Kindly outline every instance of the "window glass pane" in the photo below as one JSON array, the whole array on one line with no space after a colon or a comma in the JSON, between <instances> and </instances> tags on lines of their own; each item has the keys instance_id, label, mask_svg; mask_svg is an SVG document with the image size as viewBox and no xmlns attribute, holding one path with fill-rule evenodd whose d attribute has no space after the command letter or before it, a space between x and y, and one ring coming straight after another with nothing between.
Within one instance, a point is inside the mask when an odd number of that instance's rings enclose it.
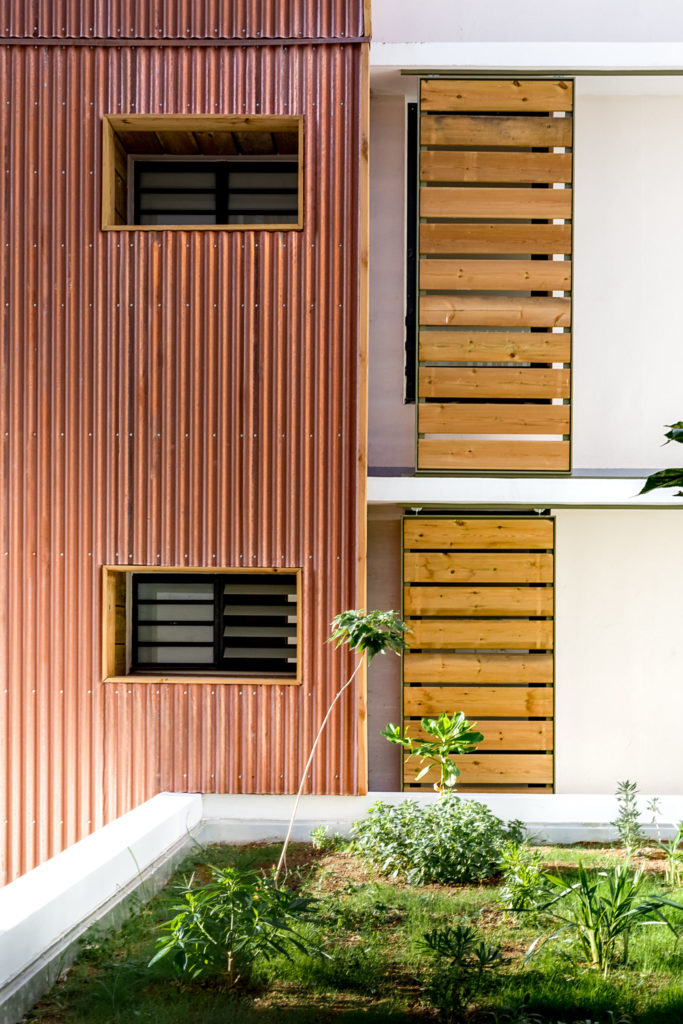
<instances>
[{"instance_id":1,"label":"window glass pane","mask_svg":"<svg viewBox=\"0 0 683 1024\"><path fill-rule=\"evenodd\" d=\"M140 625L138 629L138 642L150 641L157 642L202 642L212 644L214 634L213 625L206 626L200 625Z\"/></svg>"},{"instance_id":2,"label":"window glass pane","mask_svg":"<svg viewBox=\"0 0 683 1024\"><path fill-rule=\"evenodd\" d=\"M138 618L140 622L151 621L166 621L170 620L177 621L208 622L213 620L213 604L209 605L196 602L185 604L161 604L138 602Z\"/></svg>"},{"instance_id":3,"label":"window glass pane","mask_svg":"<svg viewBox=\"0 0 683 1024\"><path fill-rule=\"evenodd\" d=\"M150 192L140 194L140 207L142 211L164 210L163 211L171 210L175 211L194 210L213 211L216 207L216 198L214 193L205 194L201 193L158 193Z\"/></svg>"},{"instance_id":4,"label":"window glass pane","mask_svg":"<svg viewBox=\"0 0 683 1024\"><path fill-rule=\"evenodd\" d=\"M298 172L282 172L277 169L277 165L273 164L273 171L267 171L249 172L231 171L229 177L230 189L246 189L255 190L260 188L271 189L279 189L283 191L290 189L298 190Z\"/></svg>"},{"instance_id":5,"label":"window glass pane","mask_svg":"<svg viewBox=\"0 0 683 1024\"><path fill-rule=\"evenodd\" d=\"M206 170L190 171L181 171L174 169L160 170L148 171L141 171L139 177L139 184L142 189L171 188L179 190L198 188L215 190L216 176L215 171Z\"/></svg>"},{"instance_id":6,"label":"window glass pane","mask_svg":"<svg viewBox=\"0 0 683 1024\"><path fill-rule=\"evenodd\" d=\"M230 213L229 218L229 224L242 224L246 225L255 224L296 224L298 220L298 213L281 213L269 214L258 212L254 213Z\"/></svg>"},{"instance_id":7,"label":"window glass pane","mask_svg":"<svg viewBox=\"0 0 683 1024\"><path fill-rule=\"evenodd\" d=\"M251 194L236 193L229 196L229 211L250 211L261 210L266 211L275 210L296 211L298 203L298 198L296 194Z\"/></svg>"},{"instance_id":8,"label":"window glass pane","mask_svg":"<svg viewBox=\"0 0 683 1024\"><path fill-rule=\"evenodd\" d=\"M166 225L178 225L185 224L189 225L212 224L216 224L216 213L197 212L187 213L153 213L147 212L141 214L139 223L141 224L165 226Z\"/></svg>"},{"instance_id":9,"label":"window glass pane","mask_svg":"<svg viewBox=\"0 0 683 1024\"><path fill-rule=\"evenodd\" d=\"M213 661L213 646L205 648L197 647L175 647L154 646L150 647L140 647L138 653L139 664L173 665L177 663L190 666L194 664L199 665L211 665Z\"/></svg>"},{"instance_id":10,"label":"window glass pane","mask_svg":"<svg viewBox=\"0 0 683 1024\"><path fill-rule=\"evenodd\" d=\"M139 581L138 586L138 600L209 600L213 601L213 581L184 582L178 579L167 581Z\"/></svg>"}]
</instances>

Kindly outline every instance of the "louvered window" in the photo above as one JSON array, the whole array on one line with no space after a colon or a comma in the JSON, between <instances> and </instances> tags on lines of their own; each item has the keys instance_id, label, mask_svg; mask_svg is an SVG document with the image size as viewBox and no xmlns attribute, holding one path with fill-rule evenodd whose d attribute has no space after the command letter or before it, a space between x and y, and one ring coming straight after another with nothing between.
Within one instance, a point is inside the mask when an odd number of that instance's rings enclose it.
<instances>
[{"instance_id":1,"label":"louvered window","mask_svg":"<svg viewBox=\"0 0 683 1024\"><path fill-rule=\"evenodd\" d=\"M131 610L130 672L134 673L221 674L250 678L259 677L291 679L297 676L298 631L298 578L296 573L175 573L131 572L130 576Z\"/></svg>"}]
</instances>

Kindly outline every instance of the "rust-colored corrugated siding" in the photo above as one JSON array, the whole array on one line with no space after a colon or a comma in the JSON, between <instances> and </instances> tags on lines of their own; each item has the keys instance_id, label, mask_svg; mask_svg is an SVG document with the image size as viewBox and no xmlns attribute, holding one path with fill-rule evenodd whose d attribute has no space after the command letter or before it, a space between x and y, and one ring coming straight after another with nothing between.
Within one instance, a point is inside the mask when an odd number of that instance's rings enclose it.
<instances>
[{"instance_id":1,"label":"rust-colored corrugated siding","mask_svg":"<svg viewBox=\"0 0 683 1024\"><path fill-rule=\"evenodd\" d=\"M363 36L363 0L77 0L2 0L0 36L37 37L167 39L216 39L329 38L340 39Z\"/></svg>"},{"instance_id":2,"label":"rust-colored corrugated siding","mask_svg":"<svg viewBox=\"0 0 683 1024\"><path fill-rule=\"evenodd\" d=\"M0 647L0 812L2 873L7 881L161 790L220 792L286 792L294 790L317 724L351 663L323 642L332 616L363 598L356 560L363 447L358 411L360 316L362 46L357 45L172 48L25 46L0 46L1 124L6 173L0 176L3 340L0 368L0 469L10 510L1 527L0 616L8 640ZM125 111L305 114L305 226L303 232L100 232L101 116ZM101 682L101 566L105 564L303 567L304 686L116 685ZM363 785L357 762L358 693L350 693L334 716L311 772L311 790L350 794ZM34 4L42 15L61 5Z\"/></svg>"}]
</instances>

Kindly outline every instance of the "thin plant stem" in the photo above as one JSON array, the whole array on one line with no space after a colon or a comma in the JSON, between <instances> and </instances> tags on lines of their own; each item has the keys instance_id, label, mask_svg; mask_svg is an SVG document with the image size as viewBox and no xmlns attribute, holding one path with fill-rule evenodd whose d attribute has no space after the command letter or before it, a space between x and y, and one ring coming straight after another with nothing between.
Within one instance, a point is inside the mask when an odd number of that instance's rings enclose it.
<instances>
[{"instance_id":1,"label":"thin plant stem","mask_svg":"<svg viewBox=\"0 0 683 1024\"><path fill-rule=\"evenodd\" d=\"M309 767L310 767L319 741L332 711L339 699L352 682L363 664L363 655L361 659L350 677L339 691L330 705L317 733L307 762L303 770L301 780L297 794L286 837L274 876L274 883L277 884L282 868L286 866L286 853L292 832L300 801L306 780Z\"/></svg>"}]
</instances>

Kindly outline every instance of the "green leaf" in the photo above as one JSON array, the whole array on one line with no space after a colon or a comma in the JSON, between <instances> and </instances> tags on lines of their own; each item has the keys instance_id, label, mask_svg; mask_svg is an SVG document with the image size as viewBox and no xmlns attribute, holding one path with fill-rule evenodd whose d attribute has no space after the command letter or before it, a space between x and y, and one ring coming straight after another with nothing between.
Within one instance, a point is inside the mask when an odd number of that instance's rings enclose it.
<instances>
[{"instance_id":1,"label":"green leaf","mask_svg":"<svg viewBox=\"0 0 683 1024\"><path fill-rule=\"evenodd\" d=\"M639 493L643 494L656 489L683 486L683 469L672 468L659 471L650 475Z\"/></svg>"}]
</instances>

